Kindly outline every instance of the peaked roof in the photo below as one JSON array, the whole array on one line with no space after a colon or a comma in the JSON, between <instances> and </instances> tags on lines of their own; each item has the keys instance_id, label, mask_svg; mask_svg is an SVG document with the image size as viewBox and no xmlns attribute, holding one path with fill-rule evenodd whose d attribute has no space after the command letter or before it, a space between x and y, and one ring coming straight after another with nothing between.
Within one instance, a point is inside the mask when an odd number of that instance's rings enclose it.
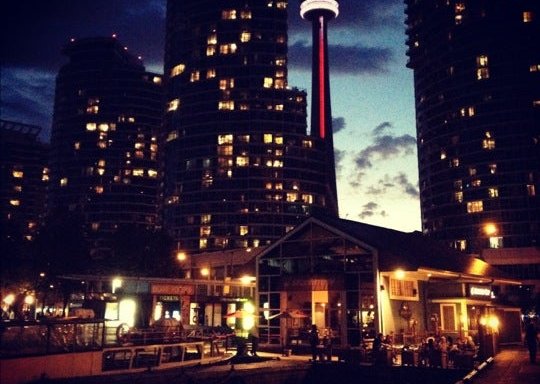
<instances>
[{"instance_id":1,"label":"peaked roof","mask_svg":"<svg viewBox=\"0 0 540 384\"><path fill-rule=\"evenodd\" d=\"M501 271L482 260L449 247L438 241L428 238L418 231L408 233L364 223L328 216L317 215L310 217L290 232L288 236L299 230L310 222L321 225L330 230L341 232L358 241L376 249L378 254L379 271L393 271L399 268L407 271L430 270L448 273L456 277L471 278L477 277L509 284L520 284L520 282L513 279Z\"/></svg>"}]
</instances>

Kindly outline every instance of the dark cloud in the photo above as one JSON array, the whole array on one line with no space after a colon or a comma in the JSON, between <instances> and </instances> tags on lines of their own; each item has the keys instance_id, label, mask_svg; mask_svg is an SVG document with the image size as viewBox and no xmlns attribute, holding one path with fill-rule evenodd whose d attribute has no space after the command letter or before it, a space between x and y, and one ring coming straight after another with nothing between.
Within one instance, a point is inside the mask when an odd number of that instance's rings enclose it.
<instances>
[{"instance_id":1,"label":"dark cloud","mask_svg":"<svg viewBox=\"0 0 540 384\"><path fill-rule=\"evenodd\" d=\"M346 127L346 125L344 117L336 117L332 119L332 127L333 133L336 133L342 130Z\"/></svg>"},{"instance_id":2,"label":"dark cloud","mask_svg":"<svg viewBox=\"0 0 540 384\"><path fill-rule=\"evenodd\" d=\"M373 129L373 135L378 136L382 134L385 130L390 130L394 127L393 126L390 122L383 122Z\"/></svg>"},{"instance_id":3,"label":"dark cloud","mask_svg":"<svg viewBox=\"0 0 540 384\"><path fill-rule=\"evenodd\" d=\"M369 186L366 190L366 194L378 196L387 193L389 189L393 189L397 188L403 192L407 195L413 198L418 198L419 192L417 187L409 181L408 177L405 173L401 172L394 176L386 174L383 178L378 180L377 184Z\"/></svg>"},{"instance_id":4,"label":"dark cloud","mask_svg":"<svg viewBox=\"0 0 540 384\"><path fill-rule=\"evenodd\" d=\"M388 135L376 136L374 143L361 151L356 157L354 161L357 167L360 169L372 168L373 164L373 159L388 159L413 154L416 147L416 139L412 136L408 134L400 136L394 136Z\"/></svg>"},{"instance_id":5,"label":"dark cloud","mask_svg":"<svg viewBox=\"0 0 540 384\"><path fill-rule=\"evenodd\" d=\"M346 152L342 150L337 150L339 149L334 148L334 161L335 165L336 173L339 173L340 172L342 168L343 160L345 158Z\"/></svg>"},{"instance_id":6,"label":"dark cloud","mask_svg":"<svg viewBox=\"0 0 540 384\"><path fill-rule=\"evenodd\" d=\"M376 74L387 73L393 60L393 54L391 49L382 47L365 47L358 45L354 46L334 45L329 44L330 72L337 74ZM289 64L295 69L300 70L311 71L312 65L312 47L307 41L303 40L295 43L289 46Z\"/></svg>"},{"instance_id":7,"label":"dark cloud","mask_svg":"<svg viewBox=\"0 0 540 384\"><path fill-rule=\"evenodd\" d=\"M379 204L376 203L372 201L365 204L362 207L362 211L357 215L361 219L366 219L366 218L375 216L375 215L384 217L388 216L385 210L379 208Z\"/></svg>"},{"instance_id":8,"label":"dark cloud","mask_svg":"<svg viewBox=\"0 0 540 384\"><path fill-rule=\"evenodd\" d=\"M48 138L50 130L50 122L52 114L52 100L54 100L54 75L48 72L41 72L37 70L10 68L6 69L2 68L2 75L1 88L0 92L2 96L1 109L1 113L2 119L40 126L42 129L41 137L44 141Z\"/></svg>"}]
</instances>

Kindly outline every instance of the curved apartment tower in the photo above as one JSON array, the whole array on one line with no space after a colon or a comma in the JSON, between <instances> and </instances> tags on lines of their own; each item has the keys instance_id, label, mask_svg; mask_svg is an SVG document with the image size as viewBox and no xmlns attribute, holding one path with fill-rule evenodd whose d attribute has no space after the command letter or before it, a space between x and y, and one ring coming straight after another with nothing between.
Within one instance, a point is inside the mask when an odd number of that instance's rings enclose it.
<instances>
[{"instance_id":1,"label":"curved apartment tower","mask_svg":"<svg viewBox=\"0 0 540 384\"><path fill-rule=\"evenodd\" d=\"M538 247L540 243L540 4L537 0L504 1L453 0L449 1L406 0L409 67L414 70L422 225L424 233L467 252L476 252L488 248Z\"/></svg>"},{"instance_id":2,"label":"curved apartment tower","mask_svg":"<svg viewBox=\"0 0 540 384\"><path fill-rule=\"evenodd\" d=\"M326 187L327 154L324 141L317 137L307 135L306 118L306 92L289 88L287 81L287 1L243 0L220 2L209 0L168 1L165 56L165 72L167 95L167 104L164 122L165 172L164 224L182 249L193 253L232 247L253 247L265 245L278 238L316 209L337 215L337 205Z\"/></svg>"},{"instance_id":3,"label":"curved apartment tower","mask_svg":"<svg viewBox=\"0 0 540 384\"><path fill-rule=\"evenodd\" d=\"M82 215L89 237L94 241L93 250L106 249L105 237L119 226L126 224L154 229L159 223L158 216L160 172L158 160L158 136L163 110L163 96L160 76L147 72L139 59L129 54L115 37L74 39L64 47L63 52L70 60L62 67L57 77L51 144L51 176L48 212L53 212L57 209L75 211Z\"/></svg>"}]
</instances>

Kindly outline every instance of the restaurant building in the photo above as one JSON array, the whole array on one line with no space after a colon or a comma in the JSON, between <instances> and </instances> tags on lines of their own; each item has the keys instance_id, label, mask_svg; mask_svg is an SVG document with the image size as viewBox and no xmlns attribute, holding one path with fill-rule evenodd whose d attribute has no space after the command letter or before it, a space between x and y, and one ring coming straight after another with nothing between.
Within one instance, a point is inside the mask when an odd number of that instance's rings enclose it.
<instances>
[{"instance_id":1,"label":"restaurant building","mask_svg":"<svg viewBox=\"0 0 540 384\"><path fill-rule=\"evenodd\" d=\"M509 278L482 260L466 255L425 237L419 232L407 233L357 222L330 217L310 217L281 239L265 249L257 257L258 307L261 311L259 330L262 344L294 345L307 343L307 332L312 324L316 324L321 334L331 336L335 346L357 346L379 333L393 336L395 343L413 344L430 335L445 335L460 339L470 334L477 341L487 333L496 335L501 341L521 341L519 309L501 306L496 298L502 287L520 283Z\"/></svg>"}]
</instances>

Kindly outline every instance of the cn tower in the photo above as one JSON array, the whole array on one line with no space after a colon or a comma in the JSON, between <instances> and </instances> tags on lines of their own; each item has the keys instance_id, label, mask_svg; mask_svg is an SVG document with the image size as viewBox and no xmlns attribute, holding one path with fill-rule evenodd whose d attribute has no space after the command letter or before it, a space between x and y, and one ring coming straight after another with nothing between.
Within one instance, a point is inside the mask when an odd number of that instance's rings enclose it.
<instances>
[{"instance_id":1,"label":"cn tower","mask_svg":"<svg viewBox=\"0 0 540 384\"><path fill-rule=\"evenodd\" d=\"M302 18L312 22L312 38L313 42L312 61L312 90L311 119L311 135L319 138L323 141L327 155L327 178L326 183L334 201L332 202L335 206L335 213L338 214L337 193L334 155L330 91L328 56L327 31L327 23L338 16L339 12L339 5L337 1L333 0L304 0L300 6L300 14Z\"/></svg>"}]
</instances>

